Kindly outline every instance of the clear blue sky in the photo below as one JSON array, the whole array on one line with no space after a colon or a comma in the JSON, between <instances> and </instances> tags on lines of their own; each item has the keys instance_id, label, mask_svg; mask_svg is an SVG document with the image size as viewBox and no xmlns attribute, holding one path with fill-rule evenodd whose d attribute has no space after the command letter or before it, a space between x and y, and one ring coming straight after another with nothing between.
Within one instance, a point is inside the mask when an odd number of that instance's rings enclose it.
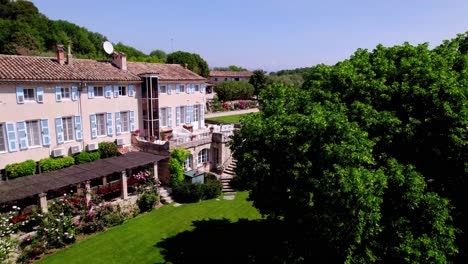
<instances>
[{"instance_id":1,"label":"clear blue sky","mask_svg":"<svg viewBox=\"0 0 468 264\"><path fill-rule=\"evenodd\" d=\"M440 44L442 40L453 38L456 34L468 31L468 0L394 0L390 1L368 0L235 0L103 0L33 0L40 12L52 19L62 19L82 26L92 31L101 33L114 43L121 42L148 53L156 48L171 53L171 38L174 51L181 50L200 54L208 63L210 67L219 66L237 65L252 69L262 68L268 71L310 66L320 63L333 64L348 57L358 48L373 49L379 42L386 46L399 45L406 41L415 44L428 42L433 46Z\"/></svg>"}]
</instances>

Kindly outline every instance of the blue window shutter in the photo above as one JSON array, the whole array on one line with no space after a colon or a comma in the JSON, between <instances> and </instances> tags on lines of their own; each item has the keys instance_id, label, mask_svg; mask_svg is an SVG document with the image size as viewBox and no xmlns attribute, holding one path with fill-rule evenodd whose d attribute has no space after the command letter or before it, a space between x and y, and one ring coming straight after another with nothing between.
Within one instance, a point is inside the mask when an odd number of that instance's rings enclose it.
<instances>
[{"instance_id":1,"label":"blue window shutter","mask_svg":"<svg viewBox=\"0 0 468 264\"><path fill-rule=\"evenodd\" d=\"M55 88L55 92L56 102L61 102L62 100L62 98L61 87L56 86L58 87Z\"/></svg>"},{"instance_id":2,"label":"blue window shutter","mask_svg":"<svg viewBox=\"0 0 468 264\"><path fill-rule=\"evenodd\" d=\"M49 128L48 119L41 119L41 128L42 140L43 146L50 146L51 142L50 141L50 133Z\"/></svg>"},{"instance_id":3,"label":"blue window shutter","mask_svg":"<svg viewBox=\"0 0 468 264\"><path fill-rule=\"evenodd\" d=\"M205 84L201 84L200 87L200 91L201 93L205 93Z\"/></svg>"},{"instance_id":4,"label":"blue window shutter","mask_svg":"<svg viewBox=\"0 0 468 264\"><path fill-rule=\"evenodd\" d=\"M181 109L179 105L177 108L176 106L176 126L180 126L181 122Z\"/></svg>"},{"instance_id":5,"label":"blue window shutter","mask_svg":"<svg viewBox=\"0 0 468 264\"><path fill-rule=\"evenodd\" d=\"M194 93L195 91L195 84L191 84L191 93Z\"/></svg>"},{"instance_id":6,"label":"blue window shutter","mask_svg":"<svg viewBox=\"0 0 468 264\"><path fill-rule=\"evenodd\" d=\"M113 89L114 97L116 97L116 99L119 95L119 88L116 84L114 87L113 85Z\"/></svg>"},{"instance_id":7,"label":"blue window shutter","mask_svg":"<svg viewBox=\"0 0 468 264\"><path fill-rule=\"evenodd\" d=\"M75 116L74 120L75 122L75 133L76 139L77 141L81 141L83 139L82 130L82 125L81 116Z\"/></svg>"},{"instance_id":8,"label":"blue window shutter","mask_svg":"<svg viewBox=\"0 0 468 264\"><path fill-rule=\"evenodd\" d=\"M16 89L16 93L17 103L19 104L23 104L24 102L24 89L21 87L17 87Z\"/></svg>"},{"instance_id":9,"label":"blue window shutter","mask_svg":"<svg viewBox=\"0 0 468 264\"><path fill-rule=\"evenodd\" d=\"M130 116L129 120L130 126L130 131L133 132L135 131L135 118L134 111L131 111L129 112Z\"/></svg>"},{"instance_id":10,"label":"blue window shutter","mask_svg":"<svg viewBox=\"0 0 468 264\"><path fill-rule=\"evenodd\" d=\"M191 85L190 84L186 84L185 87L185 89L186 93L190 93L191 87Z\"/></svg>"},{"instance_id":11,"label":"blue window shutter","mask_svg":"<svg viewBox=\"0 0 468 264\"><path fill-rule=\"evenodd\" d=\"M128 96L133 97L135 96L135 90L134 85L129 85L128 88Z\"/></svg>"},{"instance_id":12,"label":"blue window shutter","mask_svg":"<svg viewBox=\"0 0 468 264\"><path fill-rule=\"evenodd\" d=\"M176 84L176 93L179 94L180 92L180 84Z\"/></svg>"},{"instance_id":13,"label":"blue window shutter","mask_svg":"<svg viewBox=\"0 0 468 264\"><path fill-rule=\"evenodd\" d=\"M88 98L94 98L94 87L92 86L88 86L87 90L88 92Z\"/></svg>"},{"instance_id":14,"label":"blue window shutter","mask_svg":"<svg viewBox=\"0 0 468 264\"><path fill-rule=\"evenodd\" d=\"M167 90L167 94L172 94L172 85L168 85L166 86Z\"/></svg>"},{"instance_id":15,"label":"blue window shutter","mask_svg":"<svg viewBox=\"0 0 468 264\"><path fill-rule=\"evenodd\" d=\"M76 101L78 98L78 88L76 86L72 86L71 89L71 99L72 101Z\"/></svg>"},{"instance_id":16,"label":"blue window shutter","mask_svg":"<svg viewBox=\"0 0 468 264\"><path fill-rule=\"evenodd\" d=\"M28 139L26 129L26 122L22 121L18 121L20 122L17 122L17 130L18 134L19 146L20 150L23 150L28 149Z\"/></svg>"},{"instance_id":17,"label":"blue window shutter","mask_svg":"<svg viewBox=\"0 0 468 264\"><path fill-rule=\"evenodd\" d=\"M96 114L90 114L90 118L91 134L91 138L93 138L93 139L97 137L97 127L96 118Z\"/></svg>"},{"instance_id":18,"label":"blue window shutter","mask_svg":"<svg viewBox=\"0 0 468 264\"><path fill-rule=\"evenodd\" d=\"M167 110L168 121L167 119L168 127L170 127L171 129L172 125L172 107L168 107Z\"/></svg>"},{"instance_id":19,"label":"blue window shutter","mask_svg":"<svg viewBox=\"0 0 468 264\"><path fill-rule=\"evenodd\" d=\"M36 90L36 101L39 103L43 103L44 99L44 91L43 87L37 87Z\"/></svg>"},{"instance_id":20,"label":"blue window shutter","mask_svg":"<svg viewBox=\"0 0 468 264\"><path fill-rule=\"evenodd\" d=\"M159 108L159 127L162 127L162 108Z\"/></svg>"},{"instance_id":21,"label":"blue window shutter","mask_svg":"<svg viewBox=\"0 0 468 264\"><path fill-rule=\"evenodd\" d=\"M56 130L56 134L57 144L63 144L64 142L63 126L63 122L61 117L57 118L55 118Z\"/></svg>"},{"instance_id":22,"label":"blue window shutter","mask_svg":"<svg viewBox=\"0 0 468 264\"><path fill-rule=\"evenodd\" d=\"M112 96L112 87L110 85L106 85L108 86L105 86L105 97L107 98L111 98Z\"/></svg>"},{"instance_id":23,"label":"blue window shutter","mask_svg":"<svg viewBox=\"0 0 468 264\"><path fill-rule=\"evenodd\" d=\"M189 106L185 106L185 112L186 110L185 117L185 123L188 124L191 122L190 119L190 115L189 108L190 108Z\"/></svg>"},{"instance_id":24,"label":"blue window shutter","mask_svg":"<svg viewBox=\"0 0 468 264\"><path fill-rule=\"evenodd\" d=\"M113 134L113 124L112 113L108 112L107 115L107 124L106 122L107 128L107 134L108 136L112 136Z\"/></svg>"},{"instance_id":25,"label":"blue window shutter","mask_svg":"<svg viewBox=\"0 0 468 264\"><path fill-rule=\"evenodd\" d=\"M116 112L115 115L115 121L116 131L116 135L120 135L121 133L121 125L120 112Z\"/></svg>"},{"instance_id":26,"label":"blue window shutter","mask_svg":"<svg viewBox=\"0 0 468 264\"><path fill-rule=\"evenodd\" d=\"M15 127L14 123L8 122L6 123L6 127L8 142L8 146L9 152L14 152L18 151L17 144Z\"/></svg>"},{"instance_id":27,"label":"blue window shutter","mask_svg":"<svg viewBox=\"0 0 468 264\"><path fill-rule=\"evenodd\" d=\"M201 104L199 106L199 111L200 115L199 119L200 121L200 125L202 128L205 127L204 112L204 106L205 105Z\"/></svg>"}]
</instances>

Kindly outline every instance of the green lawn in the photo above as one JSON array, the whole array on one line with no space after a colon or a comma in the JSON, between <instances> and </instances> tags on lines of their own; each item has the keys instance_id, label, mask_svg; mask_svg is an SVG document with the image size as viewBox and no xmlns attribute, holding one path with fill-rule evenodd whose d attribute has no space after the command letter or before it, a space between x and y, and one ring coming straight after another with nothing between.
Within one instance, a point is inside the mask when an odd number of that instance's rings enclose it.
<instances>
[{"instance_id":1,"label":"green lawn","mask_svg":"<svg viewBox=\"0 0 468 264\"><path fill-rule=\"evenodd\" d=\"M166 263L162 254L160 245L168 244L174 237L179 238L185 234L194 231L194 223L200 226L204 224L210 228L220 222L234 223L241 218L250 219L261 219L260 215L250 202L246 202L247 192L238 192L234 201L224 199L203 201L195 204L185 204L179 207L165 206L151 212L130 220L122 225L113 228L107 231L88 238L43 259L38 263L84 263L88 264L95 263ZM197 239L191 238L188 243L197 243ZM165 255L178 253L177 249Z\"/></svg>"},{"instance_id":2,"label":"green lawn","mask_svg":"<svg viewBox=\"0 0 468 264\"><path fill-rule=\"evenodd\" d=\"M217 117L207 118L207 120L211 120L216 121L228 123L234 123L236 124L240 123L240 119L244 114L236 114L238 115L233 115Z\"/></svg>"}]
</instances>

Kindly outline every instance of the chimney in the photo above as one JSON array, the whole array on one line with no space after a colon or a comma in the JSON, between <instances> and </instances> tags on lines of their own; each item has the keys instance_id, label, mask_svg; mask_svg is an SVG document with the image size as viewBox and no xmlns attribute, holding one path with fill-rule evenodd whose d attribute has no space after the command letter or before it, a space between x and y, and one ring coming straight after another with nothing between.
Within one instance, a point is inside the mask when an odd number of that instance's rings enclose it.
<instances>
[{"instance_id":1,"label":"chimney","mask_svg":"<svg viewBox=\"0 0 468 264\"><path fill-rule=\"evenodd\" d=\"M182 66L184 66L184 69L188 69L188 64L186 63Z\"/></svg>"},{"instance_id":2,"label":"chimney","mask_svg":"<svg viewBox=\"0 0 468 264\"><path fill-rule=\"evenodd\" d=\"M73 64L72 63L72 59L71 48L71 44L69 44L68 47L67 59L66 63L69 65Z\"/></svg>"},{"instance_id":3,"label":"chimney","mask_svg":"<svg viewBox=\"0 0 468 264\"><path fill-rule=\"evenodd\" d=\"M64 60L64 49L63 45L59 44L56 45L57 54L56 52L57 60L61 65L63 65L65 61Z\"/></svg>"},{"instance_id":4,"label":"chimney","mask_svg":"<svg viewBox=\"0 0 468 264\"><path fill-rule=\"evenodd\" d=\"M115 66L124 71L127 71L127 64L126 57L125 53L121 52L114 52L113 54L113 58L112 62Z\"/></svg>"}]
</instances>

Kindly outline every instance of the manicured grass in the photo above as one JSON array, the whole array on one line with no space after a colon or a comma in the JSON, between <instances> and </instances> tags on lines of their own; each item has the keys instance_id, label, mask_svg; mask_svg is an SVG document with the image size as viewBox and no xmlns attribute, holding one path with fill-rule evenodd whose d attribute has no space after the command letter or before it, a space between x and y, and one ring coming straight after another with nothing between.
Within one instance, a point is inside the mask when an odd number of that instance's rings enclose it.
<instances>
[{"instance_id":1,"label":"manicured grass","mask_svg":"<svg viewBox=\"0 0 468 264\"><path fill-rule=\"evenodd\" d=\"M211 120L228 123L233 123L237 124L240 123L240 118L246 114L238 114L236 115L223 116L217 117L207 118L207 120Z\"/></svg>"},{"instance_id":2,"label":"manicured grass","mask_svg":"<svg viewBox=\"0 0 468 264\"><path fill-rule=\"evenodd\" d=\"M189 230L193 230L192 222L211 219L227 219L234 222L241 218L250 219L261 219L260 215L256 209L252 207L252 202L246 202L247 192L237 192L235 200L225 200L221 197L217 200L210 200L192 204L185 204L178 207L164 206L151 212L130 220L122 225L88 238L43 259L37 263L84 263L88 264L95 263L164 263L165 259L161 254L161 250L156 244L183 232Z\"/></svg>"}]
</instances>

